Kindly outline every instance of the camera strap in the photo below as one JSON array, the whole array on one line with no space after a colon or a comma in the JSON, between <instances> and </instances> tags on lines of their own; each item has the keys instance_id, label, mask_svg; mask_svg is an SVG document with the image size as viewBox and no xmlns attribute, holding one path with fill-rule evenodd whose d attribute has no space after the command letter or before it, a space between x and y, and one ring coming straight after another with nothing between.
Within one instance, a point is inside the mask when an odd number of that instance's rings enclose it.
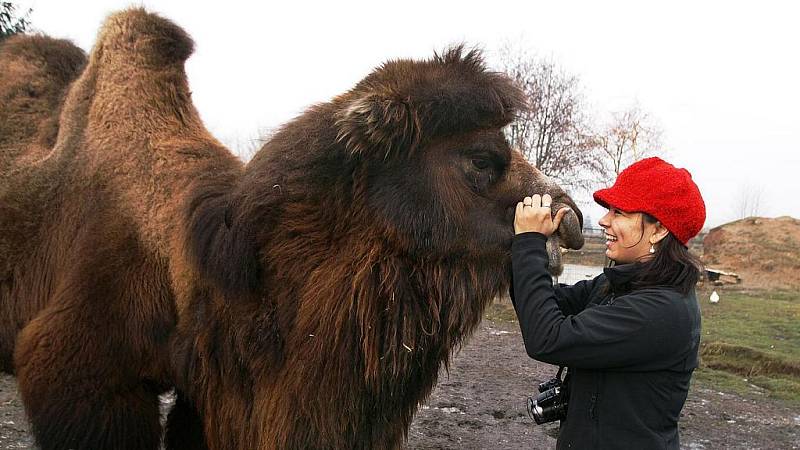
<instances>
[{"instance_id":1,"label":"camera strap","mask_svg":"<svg viewBox=\"0 0 800 450\"><path fill-rule=\"evenodd\" d=\"M564 366L559 366L559 370L555 376L562 380L563 389L564 395L568 395L567 393L569 389L569 380L570 372L568 367ZM564 377L561 378L562 373L564 373Z\"/></svg>"}]
</instances>

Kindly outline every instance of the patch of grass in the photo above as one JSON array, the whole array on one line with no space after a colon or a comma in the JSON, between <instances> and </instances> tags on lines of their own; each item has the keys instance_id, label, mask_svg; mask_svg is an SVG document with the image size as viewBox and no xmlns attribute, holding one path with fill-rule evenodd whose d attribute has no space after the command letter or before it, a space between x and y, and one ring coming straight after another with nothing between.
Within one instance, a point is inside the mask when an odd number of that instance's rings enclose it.
<instances>
[{"instance_id":1,"label":"patch of grass","mask_svg":"<svg viewBox=\"0 0 800 450\"><path fill-rule=\"evenodd\" d=\"M718 304L709 303L710 288L698 292L703 318L703 334L701 340L701 369L696 372L696 378L700 383L713 386L717 389L744 394L763 389L762 394L786 401L793 405L800 405L800 319L800 291L718 291L721 298Z\"/></svg>"},{"instance_id":2,"label":"patch of grass","mask_svg":"<svg viewBox=\"0 0 800 450\"><path fill-rule=\"evenodd\" d=\"M703 319L703 334L701 339L704 344L723 343L740 347L747 347L761 352L767 356L790 362L800 363L800 292L777 291L769 292L719 291L720 301L716 305L708 302L709 290L703 290L698 293Z\"/></svg>"},{"instance_id":3,"label":"patch of grass","mask_svg":"<svg viewBox=\"0 0 800 450\"><path fill-rule=\"evenodd\" d=\"M794 377L783 377L779 376L775 377L757 376L750 379L752 383L765 389L769 392L770 397L781 399L794 406L800 407L800 378Z\"/></svg>"},{"instance_id":4,"label":"patch of grass","mask_svg":"<svg viewBox=\"0 0 800 450\"><path fill-rule=\"evenodd\" d=\"M748 377L761 375L770 376L779 376L783 375L800 379L800 363L787 360L779 356L770 354L748 347L716 342L703 343L701 347L701 355L705 366L738 374Z\"/></svg>"},{"instance_id":5,"label":"patch of grass","mask_svg":"<svg viewBox=\"0 0 800 450\"><path fill-rule=\"evenodd\" d=\"M484 319L490 320L494 322L510 322L517 323L517 317L513 306L509 301L507 303L503 301L493 301L485 310L484 315Z\"/></svg>"},{"instance_id":6,"label":"patch of grass","mask_svg":"<svg viewBox=\"0 0 800 450\"><path fill-rule=\"evenodd\" d=\"M762 397L768 393L764 389L750 383L749 380L738 375L705 367L700 367L693 373L692 384L692 389L702 387L728 393L733 393L747 398Z\"/></svg>"},{"instance_id":7,"label":"patch of grass","mask_svg":"<svg viewBox=\"0 0 800 450\"><path fill-rule=\"evenodd\" d=\"M800 382L795 378L757 376L749 378L722 370L717 370L706 367L700 367L693 373L692 390L701 387L723 392L736 394L744 398L759 399L766 397L780 400L791 407L800 408Z\"/></svg>"}]
</instances>

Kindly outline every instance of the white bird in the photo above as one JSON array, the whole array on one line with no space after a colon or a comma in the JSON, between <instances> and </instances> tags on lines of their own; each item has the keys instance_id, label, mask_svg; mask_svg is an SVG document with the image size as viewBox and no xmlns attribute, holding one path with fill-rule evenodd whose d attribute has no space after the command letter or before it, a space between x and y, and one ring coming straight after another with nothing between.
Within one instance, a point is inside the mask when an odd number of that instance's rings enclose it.
<instances>
[{"instance_id":1,"label":"white bird","mask_svg":"<svg viewBox=\"0 0 800 450\"><path fill-rule=\"evenodd\" d=\"M710 296L710 302L713 303L718 303L720 298L716 291L713 291L711 295Z\"/></svg>"}]
</instances>

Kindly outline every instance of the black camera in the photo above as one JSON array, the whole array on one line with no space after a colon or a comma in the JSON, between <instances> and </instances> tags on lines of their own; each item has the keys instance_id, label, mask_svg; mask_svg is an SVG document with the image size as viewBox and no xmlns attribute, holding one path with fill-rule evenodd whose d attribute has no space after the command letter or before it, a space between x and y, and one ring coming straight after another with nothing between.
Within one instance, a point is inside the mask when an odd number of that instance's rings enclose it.
<instances>
[{"instance_id":1,"label":"black camera","mask_svg":"<svg viewBox=\"0 0 800 450\"><path fill-rule=\"evenodd\" d=\"M528 397L527 408L529 416L538 424L542 424L565 419L566 417L568 402L568 394L567 375L562 382L561 375L564 369L562 366L555 377L543 383L539 384L538 389L539 393L535 397Z\"/></svg>"}]
</instances>

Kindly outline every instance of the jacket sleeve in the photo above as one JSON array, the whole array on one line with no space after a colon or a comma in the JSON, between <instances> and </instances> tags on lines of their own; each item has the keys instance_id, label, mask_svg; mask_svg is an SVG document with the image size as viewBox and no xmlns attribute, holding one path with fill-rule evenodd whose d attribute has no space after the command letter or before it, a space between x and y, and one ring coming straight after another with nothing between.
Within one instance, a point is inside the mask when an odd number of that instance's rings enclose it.
<instances>
[{"instance_id":1,"label":"jacket sleeve","mask_svg":"<svg viewBox=\"0 0 800 450\"><path fill-rule=\"evenodd\" d=\"M584 310L590 299L596 279L592 280L583 280L578 282L571 286L562 284L555 288L554 292L558 306L563 313L567 315L574 315Z\"/></svg>"},{"instance_id":2,"label":"jacket sleeve","mask_svg":"<svg viewBox=\"0 0 800 450\"><path fill-rule=\"evenodd\" d=\"M558 306L558 298L546 269L548 261L544 241L539 233L526 233L515 236L512 246L512 263L513 283L516 296L514 304L528 356L551 364L590 369L625 369L632 370L680 350L684 343L674 337L675 318L668 301L656 292L641 291L617 298L613 306L600 306L584 309L577 314L567 316Z\"/></svg>"},{"instance_id":3,"label":"jacket sleeve","mask_svg":"<svg viewBox=\"0 0 800 450\"><path fill-rule=\"evenodd\" d=\"M555 289L556 302L560 310L567 315L573 315L578 313L584 309L590 300L596 279L591 280L582 280L573 285L560 284ZM547 237L539 233L534 232L521 234L520 236L528 236L520 239L538 239L546 243ZM512 303L515 304L515 298L514 283L512 282L510 286L509 292ZM549 262L545 254L545 270Z\"/></svg>"}]
</instances>

